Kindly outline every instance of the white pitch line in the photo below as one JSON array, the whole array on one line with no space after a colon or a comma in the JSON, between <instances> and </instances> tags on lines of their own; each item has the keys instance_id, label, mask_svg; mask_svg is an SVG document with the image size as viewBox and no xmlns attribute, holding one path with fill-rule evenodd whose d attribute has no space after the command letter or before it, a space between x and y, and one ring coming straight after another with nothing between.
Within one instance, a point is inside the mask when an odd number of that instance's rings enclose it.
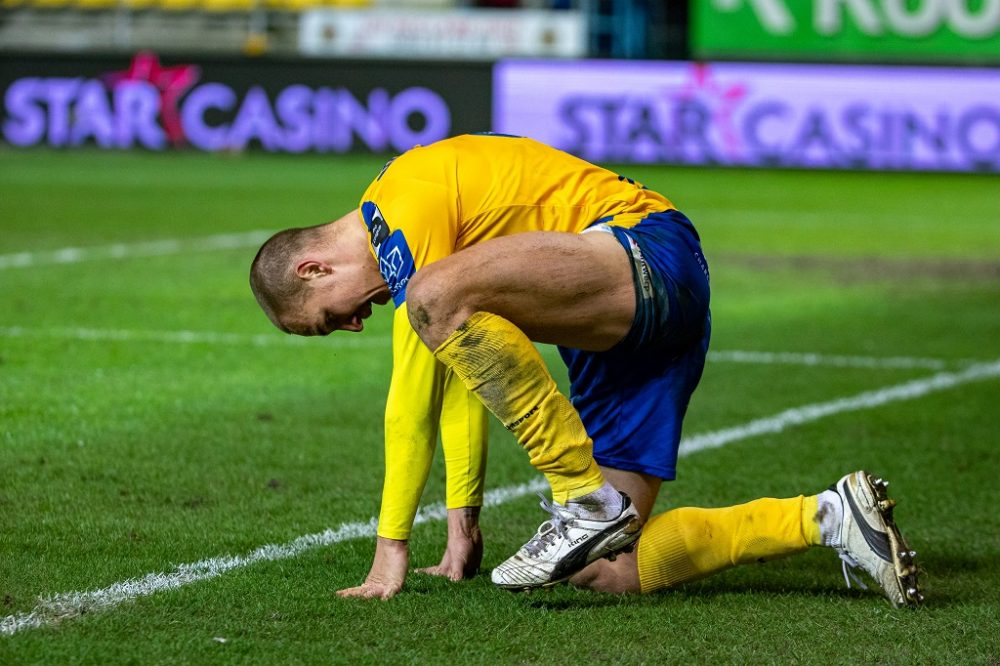
<instances>
[{"instance_id":1,"label":"white pitch line","mask_svg":"<svg viewBox=\"0 0 1000 666\"><path fill-rule=\"evenodd\" d=\"M309 550L350 540L374 537L377 524L373 518L366 522L346 523L337 528L303 536L283 544L267 544L243 556L224 556L181 565L170 572L152 573L142 578L128 580L97 590L59 594L42 601L30 612L11 615L0 620L0 635L12 635L23 630L47 626L87 613L107 610L130 600L220 576L228 571L261 562L294 558ZM752 421L745 425L684 438L678 455L686 456L699 451L717 448L758 435L780 433L789 427L814 421L839 413L873 408L893 402L915 399L933 392L953 388L966 383L1000 377L1000 361L973 365L960 372L944 372L928 377L836 400L808 405L784 411L772 417ZM496 506L548 487L546 482L539 478L528 483L487 492L485 506ZM433 504L418 511L415 524L446 519L447 512L443 504Z\"/></svg>"},{"instance_id":2,"label":"white pitch line","mask_svg":"<svg viewBox=\"0 0 1000 666\"><path fill-rule=\"evenodd\" d=\"M161 256L186 252L203 252L259 246L274 233L269 231L256 230L245 232L180 239L167 239L86 247L72 247L43 251L27 251L0 255L0 269L24 268L42 265L54 265L113 259L127 259L139 257Z\"/></svg>"},{"instance_id":3,"label":"white pitch line","mask_svg":"<svg viewBox=\"0 0 1000 666\"><path fill-rule=\"evenodd\" d=\"M181 330L175 331L77 328L30 328L18 326L0 326L0 337L22 338L39 337L78 340L82 341L145 342L173 344L245 345L258 347L281 346L299 346L317 343L298 336L281 335L277 333L247 334L221 332ZM709 352L708 361L747 364L848 367L872 369L917 369L944 370L950 365L975 363L967 359L950 361L935 358L848 356L811 353L775 352L724 350ZM388 335L336 335L330 346L352 348L383 348L391 343Z\"/></svg>"},{"instance_id":4,"label":"white pitch line","mask_svg":"<svg viewBox=\"0 0 1000 666\"><path fill-rule=\"evenodd\" d=\"M877 357L834 355L811 353L743 351L709 351L709 361L775 365L779 364L891 369L889 368L943 370L948 366L948 362L940 359L905 357Z\"/></svg>"},{"instance_id":5,"label":"white pitch line","mask_svg":"<svg viewBox=\"0 0 1000 666\"><path fill-rule=\"evenodd\" d=\"M310 550L356 539L371 538L376 535L377 521L373 518L366 522L345 523L336 528L302 536L284 544L266 544L243 556L223 556L180 565L174 571L153 573L140 578L126 580L98 590L58 594L41 601L31 612L7 616L0 621L0 635L12 635L20 631L48 626L83 614L107 610L131 600L196 582L215 578L229 571L262 562L295 558ZM543 477L527 483L486 492L484 506L496 506L549 487ZM447 519L447 511L443 503L437 503L422 508L416 515L414 525Z\"/></svg>"},{"instance_id":6,"label":"white pitch line","mask_svg":"<svg viewBox=\"0 0 1000 666\"><path fill-rule=\"evenodd\" d=\"M932 376L858 394L850 397L788 409L773 416L752 421L744 425L686 438L681 444L680 452L684 454L721 447L732 442L764 434L777 434L790 427L814 421L836 414L864 409L870 409L893 402L914 399L934 392L956 387L966 383L1000 377L1000 360L988 363L980 363L956 372L942 372Z\"/></svg>"},{"instance_id":7,"label":"white pitch line","mask_svg":"<svg viewBox=\"0 0 1000 666\"><path fill-rule=\"evenodd\" d=\"M317 340L299 336L283 335L277 332L261 334L247 334L205 331L178 330L174 331L81 328L57 328L37 329L18 326L0 326L0 337L17 338L50 338L100 342L127 342L177 344L200 344L234 346L246 345L259 347L282 346L304 346L318 344ZM388 346L391 342L390 336L382 335L337 335L332 347L369 348Z\"/></svg>"}]
</instances>

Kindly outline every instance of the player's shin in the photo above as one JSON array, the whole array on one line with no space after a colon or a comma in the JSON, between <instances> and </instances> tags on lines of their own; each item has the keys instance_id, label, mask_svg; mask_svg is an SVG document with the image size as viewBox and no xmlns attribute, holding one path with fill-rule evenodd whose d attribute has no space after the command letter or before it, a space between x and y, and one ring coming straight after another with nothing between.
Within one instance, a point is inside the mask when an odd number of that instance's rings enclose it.
<instances>
[{"instance_id":1,"label":"player's shin","mask_svg":"<svg viewBox=\"0 0 1000 666\"><path fill-rule=\"evenodd\" d=\"M693 508L680 508L652 517L645 526L638 548L638 567L642 593L647 593L705 577L736 565L779 558L805 550L811 545L818 545L819 531L814 520L817 510L816 497L798 497L789 499L761 499L737 506L711 509Z\"/></svg>"},{"instance_id":2,"label":"player's shin","mask_svg":"<svg viewBox=\"0 0 1000 666\"><path fill-rule=\"evenodd\" d=\"M561 504L599 489L604 485L603 475L592 457L592 443L576 411L565 396L561 394L534 346L525 334L508 320L490 313L478 312L461 325L433 354L454 372L463 382L514 435L528 454L533 466L545 474L552 487L554 500Z\"/></svg>"}]
</instances>

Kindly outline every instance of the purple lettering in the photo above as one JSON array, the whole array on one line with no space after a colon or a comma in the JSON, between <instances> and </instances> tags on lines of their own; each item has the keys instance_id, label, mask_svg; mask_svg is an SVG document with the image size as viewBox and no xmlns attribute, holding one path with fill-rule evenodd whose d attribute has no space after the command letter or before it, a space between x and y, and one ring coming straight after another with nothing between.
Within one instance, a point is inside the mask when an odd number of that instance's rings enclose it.
<instances>
[{"instance_id":1,"label":"purple lettering","mask_svg":"<svg viewBox=\"0 0 1000 666\"><path fill-rule=\"evenodd\" d=\"M229 148L227 135L228 129L224 124L214 128L206 123L205 116L209 109L229 110L236 104L236 96L232 89L223 84L209 83L195 88L187 97L181 109L181 121L187 138L193 146L209 152Z\"/></svg>"},{"instance_id":2,"label":"purple lettering","mask_svg":"<svg viewBox=\"0 0 1000 666\"><path fill-rule=\"evenodd\" d=\"M856 104L847 107L844 112L843 117L844 130L853 141L849 141L845 147L850 166L860 168L867 166L869 162L869 158L875 138L869 126L872 113L866 104Z\"/></svg>"},{"instance_id":3,"label":"purple lettering","mask_svg":"<svg viewBox=\"0 0 1000 666\"><path fill-rule=\"evenodd\" d=\"M674 140L676 153L684 158L685 162L696 163L715 162L716 158L709 135L712 124L712 111L696 99L681 99L676 102L674 113L675 133ZM692 156L686 148L689 142L694 142L695 150Z\"/></svg>"},{"instance_id":4,"label":"purple lettering","mask_svg":"<svg viewBox=\"0 0 1000 666\"><path fill-rule=\"evenodd\" d=\"M92 137L101 148L111 148L114 143L114 130L111 111L105 87L99 80L89 80L83 83L73 109L75 122L71 125L71 145L81 145L88 139Z\"/></svg>"},{"instance_id":5,"label":"purple lettering","mask_svg":"<svg viewBox=\"0 0 1000 666\"><path fill-rule=\"evenodd\" d=\"M1000 168L1000 112L995 107L979 106L971 109L960 118L958 129L958 142L963 152L968 158L973 169L984 171L990 171Z\"/></svg>"},{"instance_id":6,"label":"purple lettering","mask_svg":"<svg viewBox=\"0 0 1000 666\"><path fill-rule=\"evenodd\" d=\"M228 140L228 148L241 149L246 147L252 139L257 139L266 150L274 151L280 148L283 142L283 138L281 130L278 126L271 109L270 103L264 90L257 85L249 90L231 127Z\"/></svg>"},{"instance_id":7,"label":"purple lettering","mask_svg":"<svg viewBox=\"0 0 1000 666\"><path fill-rule=\"evenodd\" d=\"M48 130L49 144L53 146L65 146L69 139L69 131L70 119L69 106L74 97L83 79L55 78L49 78L47 87L41 88L49 109L48 118Z\"/></svg>"},{"instance_id":8,"label":"purple lettering","mask_svg":"<svg viewBox=\"0 0 1000 666\"><path fill-rule=\"evenodd\" d=\"M8 87L5 97L5 103L6 113L8 117L3 124L3 130L6 140L17 146L28 146L36 144L44 140L46 115L39 103L40 92L44 85L42 80L35 78L25 78L17 80Z\"/></svg>"},{"instance_id":9,"label":"purple lettering","mask_svg":"<svg viewBox=\"0 0 1000 666\"><path fill-rule=\"evenodd\" d=\"M368 148L374 151L384 151L387 146L387 135L382 124L372 117L367 108L346 89L341 89L339 107L344 130L349 132L347 139L347 147L349 148L352 142L350 133L356 134ZM378 102L377 88L369 93L369 104L373 101Z\"/></svg>"},{"instance_id":10,"label":"purple lettering","mask_svg":"<svg viewBox=\"0 0 1000 666\"><path fill-rule=\"evenodd\" d=\"M658 161L665 157L664 152L666 142L660 117L652 100L639 100L626 107L620 132L624 136L630 158L637 163L646 163Z\"/></svg>"},{"instance_id":11,"label":"purple lettering","mask_svg":"<svg viewBox=\"0 0 1000 666\"><path fill-rule=\"evenodd\" d=\"M115 125L116 145L121 148L131 148L138 139L139 144L148 149L161 150L165 147L166 141L165 133L157 120L160 109L160 93L152 84L142 81L127 81L117 85L114 90Z\"/></svg>"},{"instance_id":12,"label":"purple lettering","mask_svg":"<svg viewBox=\"0 0 1000 666\"><path fill-rule=\"evenodd\" d=\"M284 145L285 150L296 153L308 150L312 147L313 139L312 119L310 112L312 97L311 89L303 85L293 85L283 90L278 96L276 102L276 111L279 118L286 129Z\"/></svg>"},{"instance_id":13,"label":"purple lettering","mask_svg":"<svg viewBox=\"0 0 1000 666\"><path fill-rule=\"evenodd\" d=\"M775 102L756 105L746 114L743 124L743 137L747 142L752 163L771 164L780 163L782 150L779 136L781 132L767 131L764 126L766 121L773 120L776 127L780 128L784 125L788 110L786 105Z\"/></svg>"},{"instance_id":14,"label":"purple lettering","mask_svg":"<svg viewBox=\"0 0 1000 666\"><path fill-rule=\"evenodd\" d=\"M617 120L620 112L626 103L624 99L597 99L594 107L601 115L603 132L601 135L603 139L603 144L599 146L594 146L592 152L595 156L590 159L607 159L612 156L618 159L624 158L627 153L627 146L622 146L617 131Z\"/></svg>"},{"instance_id":15,"label":"purple lettering","mask_svg":"<svg viewBox=\"0 0 1000 666\"><path fill-rule=\"evenodd\" d=\"M582 154L586 146L591 140L591 133L585 119L579 116L580 109L586 102L574 96L564 99L558 108L558 117L566 129L571 131L568 138L559 142L559 147L571 153Z\"/></svg>"},{"instance_id":16,"label":"purple lettering","mask_svg":"<svg viewBox=\"0 0 1000 666\"><path fill-rule=\"evenodd\" d=\"M826 116L822 108L814 108L809 110L801 126L801 131L796 139L788 156L795 164L814 166L821 166L836 165L839 153L839 148L834 138Z\"/></svg>"},{"instance_id":17,"label":"purple lettering","mask_svg":"<svg viewBox=\"0 0 1000 666\"><path fill-rule=\"evenodd\" d=\"M411 87L399 93L391 100L388 120L392 146L399 151L407 150L418 144L425 144L434 142L444 138L449 134L451 120L449 108L442 98L434 91L421 87ZM412 129L410 122L413 115L422 118L422 128Z\"/></svg>"},{"instance_id":18,"label":"purple lettering","mask_svg":"<svg viewBox=\"0 0 1000 666\"><path fill-rule=\"evenodd\" d=\"M333 150L339 153L348 149L350 140L349 136L345 137L343 132L338 132L338 96L337 92L325 87L317 90L313 98L314 118L314 134L313 138L316 150L322 152Z\"/></svg>"},{"instance_id":19,"label":"purple lettering","mask_svg":"<svg viewBox=\"0 0 1000 666\"><path fill-rule=\"evenodd\" d=\"M907 165L912 164L914 156L919 157L920 147L919 140L933 151L933 157L932 164L939 165L946 154L948 149L948 138L951 134L949 118L945 113L937 113L933 118L936 122L933 127L919 114L915 111L901 113L901 157Z\"/></svg>"}]
</instances>

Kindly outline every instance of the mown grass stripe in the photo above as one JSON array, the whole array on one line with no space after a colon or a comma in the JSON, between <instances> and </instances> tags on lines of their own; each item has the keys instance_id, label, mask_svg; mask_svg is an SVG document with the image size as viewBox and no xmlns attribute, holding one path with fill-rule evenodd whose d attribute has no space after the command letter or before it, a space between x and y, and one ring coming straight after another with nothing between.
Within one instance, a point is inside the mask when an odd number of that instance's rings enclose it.
<instances>
[{"instance_id":1,"label":"mown grass stripe","mask_svg":"<svg viewBox=\"0 0 1000 666\"><path fill-rule=\"evenodd\" d=\"M39 337L87 341L140 342L176 344L243 345L260 347L279 346L300 346L320 343L302 337L282 335L277 333L247 334L222 332L182 330L176 331L113 329L98 329L81 327L67 328L31 328L16 326L0 326L0 337L22 338ZM837 355L816 353L723 350L710 352L707 360L715 362L746 364L819 366L878 369L913 369L944 370L951 364L968 364L977 362L969 360L948 361L943 359L899 356L883 357ZM370 348L387 347L392 339L385 335L338 335L328 344L346 348Z\"/></svg>"},{"instance_id":2,"label":"mown grass stripe","mask_svg":"<svg viewBox=\"0 0 1000 666\"><path fill-rule=\"evenodd\" d=\"M12 635L20 631L47 626L87 613L107 610L133 599L219 576L231 570L260 562L293 558L309 550L350 540L375 537L376 523L374 518L365 522L346 523L337 528L303 536L284 544L266 544L243 556L224 556L181 565L171 572L153 573L138 579L131 579L97 590L59 594L42 601L31 612L11 615L0 620L0 635ZM971 382L1000 377L1000 360L994 362L974 365L961 372L944 372L928 377L840 399L793 408L767 418L752 421L744 425L686 438L681 444L680 455L685 456L700 451L721 447L734 442L764 434L777 434L790 427L814 421L839 413L873 408L893 402L909 400ZM540 477L528 483L487 492L486 506L495 506L547 488L546 482ZM447 513L443 503L426 506L418 512L415 524L444 520Z\"/></svg>"}]
</instances>

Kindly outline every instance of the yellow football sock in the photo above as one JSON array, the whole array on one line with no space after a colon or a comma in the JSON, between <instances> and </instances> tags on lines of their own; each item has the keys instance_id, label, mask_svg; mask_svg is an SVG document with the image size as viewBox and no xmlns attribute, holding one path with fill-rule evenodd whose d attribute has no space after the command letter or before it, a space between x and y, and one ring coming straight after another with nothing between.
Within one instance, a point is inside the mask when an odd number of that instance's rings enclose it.
<instances>
[{"instance_id":1,"label":"yellow football sock","mask_svg":"<svg viewBox=\"0 0 1000 666\"><path fill-rule=\"evenodd\" d=\"M745 504L723 508L678 508L653 517L645 526L638 547L638 563L641 591L647 593L701 578L740 564L770 560L799 552L819 543L819 526L815 520L817 501L815 496L807 498L800 496L792 499L759 499Z\"/></svg>"},{"instance_id":2,"label":"yellow football sock","mask_svg":"<svg viewBox=\"0 0 1000 666\"><path fill-rule=\"evenodd\" d=\"M514 435L527 452L533 466L545 474L552 488L554 501L562 503L597 490L604 484L604 478L592 455L593 446L578 414L566 397L561 394L534 346L523 332L506 319L490 313L478 312L461 325L433 354L454 372L463 382Z\"/></svg>"}]
</instances>

